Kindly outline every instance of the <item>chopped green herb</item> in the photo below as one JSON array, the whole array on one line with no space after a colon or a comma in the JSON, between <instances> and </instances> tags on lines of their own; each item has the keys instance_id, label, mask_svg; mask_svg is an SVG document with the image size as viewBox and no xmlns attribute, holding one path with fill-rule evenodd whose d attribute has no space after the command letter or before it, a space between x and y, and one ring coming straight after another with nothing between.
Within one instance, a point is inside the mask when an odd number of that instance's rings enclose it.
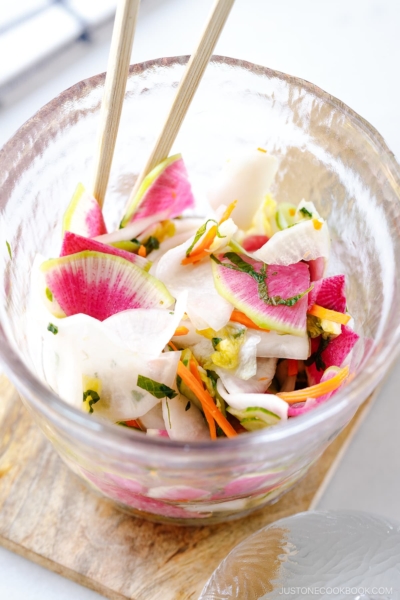
<instances>
[{"instance_id":1,"label":"chopped green herb","mask_svg":"<svg viewBox=\"0 0 400 600\"><path fill-rule=\"evenodd\" d=\"M12 261L12 254L11 247L8 241L6 241L6 244L9 256Z\"/></svg>"},{"instance_id":2,"label":"chopped green herb","mask_svg":"<svg viewBox=\"0 0 400 600\"><path fill-rule=\"evenodd\" d=\"M49 323L47 329L49 331L55 335L58 333L58 327L57 327L51 323Z\"/></svg>"},{"instance_id":3,"label":"chopped green herb","mask_svg":"<svg viewBox=\"0 0 400 600\"><path fill-rule=\"evenodd\" d=\"M168 418L170 430L172 427L171 423L170 410L168 400L167 398L166 400L166 404L168 413Z\"/></svg>"},{"instance_id":4,"label":"chopped green herb","mask_svg":"<svg viewBox=\"0 0 400 600\"><path fill-rule=\"evenodd\" d=\"M218 376L214 371L210 370L206 370L207 377L211 380L212 383L214 388L216 388L217 382L219 377Z\"/></svg>"},{"instance_id":5,"label":"chopped green herb","mask_svg":"<svg viewBox=\"0 0 400 600\"><path fill-rule=\"evenodd\" d=\"M245 331L245 329L240 329L240 330L233 334L233 338L236 339L237 339L243 335L244 335Z\"/></svg>"},{"instance_id":6,"label":"chopped green herb","mask_svg":"<svg viewBox=\"0 0 400 600\"><path fill-rule=\"evenodd\" d=\"M155 237L151 235L143 245L145 246L146 250L146 256L147 256L154 250L155 250L159 249L160 245L160 244L159 240Z\"/></svg>"},{"instance_id":7,"label":"chopped green herb","mask_svg":"<svg viewBox=\"0 0 400 600\"><path fill-rule=\"evenodd\" d=\"M214 350L218 350L217 349L218 344L222 341L223 338L222 338L215 337L211 339Z\"/></svg>"},{"instance_id":8,"label":"chopped green herb","mask_svg":"<svg viewBox=\"0 0 400 600\"><path fill-rule=\"evenodd\" d=\"M88 390L83 393L83 402L86 402L88 399L89 413L94 413L92 405L96 403L100 400L100 398L99 394L95 391L91 390Z\"/></svg>"},{"instance_id":9,"label":"chopped green herb","mask_svg":"<svg viewBox=\"0 0 400 600\"><path fill-rule=\"evenodd\" d=\"M276 270L275 272L272 273L272 276L276 276L278 274Z\"/></svg>"},{"instance_id":10,"label":"chopped green herb","mask_svg":"<svg viewBox=\"0 0 400 600\"><path fill-rule=\"evenodd\" d=\"M303 207L298 211L303 214L303 216L307 217L312 218L312 213L309 211L304 207Z\"/></svg>"},{"instance_id":11,"label":"chopped green herb","mask_svg":"<svg viewBox=\"0 0 400 600\"><path fill-rule=\"evenodd\" d=\"M191 407L191 403L192 402L188 401L185 407L185 412L188 411Z\"/></svg>"},{"instance_id":12,"label":"chopped green herb","mask_svg":"<svg viewBox=\"0 0 400 600\"><path fill-rule=\"evenodd\" d=\"M314 362L316 367L317 371L325 371L326 365L322 358L322 353L327 347L330 341L329 339L325 339L321 337L320 341L319 346L315 352L311 354L311 356L304 362L305 366L311 366Z\"/></svg>"},{"instance_id":13,"label":"chopped green herb","mask_svg":"<svg viewBox=\"0 0 400 600\"><path fill-rule=\"evenodd\" d=\"M169 312L170 315L174 315L174 312L172 311Z\"/></svg>"},{"instance_id":14,"label":"chopped green herb","mask_svg":"<svg viewBox=\"0 0 400 600\"><path fill-rule=\"evenodd\" d=\"M259 272L256 271L253 265L243 260L236 252L229 252L224 254L224 258L228 259L231 263L222 262L213 254L210 255L211 259L218 264L227 268L250 275L258 284L258 294L260 299L268 305L275 306L281 305L292 306L296 303L314 287L312 285L306 290L295 296L285 299L284 299L279 296L270 296L268 292L267 280L268 278L267 266L264 262Z\"/></svg>"},{"instance_id":15,"label":"chopped green herb","mask_svg":"<svg viewBox=\"0 0 400 600\"><path fill-rule=\"evenodd\" d=\"M53 295L51 291L47 286L45 292L46 296L51 303L53 300Z\"/></svg>"},{"instance_id":16,"label":"chopped green herb","mask_svg":"<svg viewBox=\"0 0 400 600\"><path fill-rule=\"evenodd\" d=\"M137 238L134 238L130 240L131 242L139 245L140 247L141 243Z\"/></svg>"},{"instance_id":17,"label":"chopped green herb","mask_svg":"<svg viewBox=\"0 0 400 600\"><path fill-rule=\"evenodd\" d=\"M135 390L131 390L131 394L135 401L138 402L144 397L144 394Z\"/></svg>"},{"instance_id":18,"label":"chopped green herb","mask_svg":"<svg viewBox=\"0 0 400 600\"><path fill-rule=\"evenodd\" d=\"M171 399L177 396L177 393L166 385L153 380L144 376L139 375L137 381L137 386L145 390L158 399L167 398Z\"/></svg>"}]
</instances>

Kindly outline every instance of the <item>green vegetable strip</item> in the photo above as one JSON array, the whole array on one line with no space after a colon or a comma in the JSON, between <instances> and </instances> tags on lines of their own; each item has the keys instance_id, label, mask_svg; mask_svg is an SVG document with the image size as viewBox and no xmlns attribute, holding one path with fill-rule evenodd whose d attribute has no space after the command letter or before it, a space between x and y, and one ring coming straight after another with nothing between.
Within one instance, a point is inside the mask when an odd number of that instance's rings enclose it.
<instances>
[{"instance_id":1,"label":"green vegetable strip","mask_svg":"<svg viewBox=\"0 0 400 600\"><path fill-rule=\"evenodd\" d=\"M137 386L146 391L158 399L167 398L171 399L177 396L177 393L166 385L153 380L144 376L139 375L137 381Z\"/></svg>"},{"instance_id":2,"label":"green vegetable strip","mask_svg":"<svg viewBox=\"0 0 400 600\"><path fill-rule=\"evenodd\" d=\"M303 216L307 217L312 218L312 213L308 211L305 207L303 207L298 211L303 214Z\"/></svg>"},{"instance_id":3,"label":"green vegetable strip","mask_svg":"<svg viewBox=\"0 0 400 600\"><path fill-rule=\"evenodd\" d=\"M204 224L200 226L195 235L194 240L190 246L186 251L186 257L189 257L194 247L200 239L206 232L208 223L211 222L216 224L217 226L217 231L216 236L220 238L226 237L227 236L222 236L219 232L218 227L218 223L216 220L212 219L208 219Z\"/></svg>"}]
</instances>

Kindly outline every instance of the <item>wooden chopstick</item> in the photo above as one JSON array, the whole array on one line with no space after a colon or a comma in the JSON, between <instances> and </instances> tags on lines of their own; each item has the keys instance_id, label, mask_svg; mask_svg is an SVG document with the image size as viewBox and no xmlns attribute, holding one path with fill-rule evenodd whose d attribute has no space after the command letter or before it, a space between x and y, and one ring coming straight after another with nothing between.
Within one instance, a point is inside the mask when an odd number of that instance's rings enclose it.
<instances>
[{"instance_id":1,"label":"wooden chopstick","mask_svg":"<svg viewBox=\"0 0 400 600\"><path fill-rule=\"evenodd\" d=\"M216 0L200 39L187 65L169 113L160 134L142 171L136 181L128 202L128 205L135 196L144 178L154 167L167 158L195 93L198 87L235 0Z\"/></svg>"},{"instance_id":2,"label":"wooden chopstick","mask_svg":"<svg viewBox=\"0 0 400 600\"><path fill-rule=\"evenodd\" d=\"M101 207L103 206L111 168L122 108L125 93L134 36L140 0L119 0L116 12L107 71L101 109L100 124L94 166L94 172L92 186L92 193Z\"/></svg>"}]
</instances>

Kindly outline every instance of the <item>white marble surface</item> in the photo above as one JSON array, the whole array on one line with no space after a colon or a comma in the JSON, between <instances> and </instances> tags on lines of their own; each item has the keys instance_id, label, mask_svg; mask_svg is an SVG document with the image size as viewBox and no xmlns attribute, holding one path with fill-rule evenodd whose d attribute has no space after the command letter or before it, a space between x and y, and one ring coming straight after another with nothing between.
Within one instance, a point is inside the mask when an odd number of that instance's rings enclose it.
<instances>
[{"instance_id":1,"label":"white marble surface","mask_svg":"<svg viewBox=\"0 0 400 600\"><path fill-rule=\"evenodd\" d=\"M341 99L374 125L380 131L395 154L400 158L400 124L398 63L400 58L400 37L397 29L400 19L400 4L398 0L336 0L332 2L311 0L236 0L230 19L216 49L216 53L244 59L271 67L309 80ZM365 510L400 519L400 453L398 449L398 425L400 417L398 390L400 382L399 363L397 363L350 447L344 460L320 501L320 508L348 508ZM104 30L93 47L80 46L69 52L39 75L27 80L23 91L14 90L2 99L3 107L0 113L0 145L6 141L21 124L46 102L68 86L83 78L106 69L110 31ZM212 4L212 0L143 0L132 59L132 63L158 57L190 53L199 30ZM6 600L88 600L102 597L0 548L0 598Z\"/></svg>"}]
</instances>

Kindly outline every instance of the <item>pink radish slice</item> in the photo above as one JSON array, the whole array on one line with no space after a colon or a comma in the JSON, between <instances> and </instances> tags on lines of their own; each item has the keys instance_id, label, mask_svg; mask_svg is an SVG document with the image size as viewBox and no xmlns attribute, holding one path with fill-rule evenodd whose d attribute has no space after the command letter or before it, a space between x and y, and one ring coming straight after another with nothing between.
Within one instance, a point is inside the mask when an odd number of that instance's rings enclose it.
<instances>
[{"instance_id":1,"label":"pink radish slice","mask_svg":"<svg viewBox=\"0 0 400 600\"><path fill-rule=\"evenodd\" d=\"M253 252L259 249L260 248L269 241L268 237L264 235L253 235L244 239L243 243L242 244L243 248L248 252Z\"/></svg>"},{"instance_id":2,"label":"pink radish slice","mask_svg":"<svg viewBox=\"0 0 400 600\"><path fill-rule=\"evenodd\" d=\"M337 337L330 341L326 349L322 352L321 357L325 365L326 369L333 366L341 367L344 361L358 340L360 336L347 326L342 326L342 333ZM323 375L323 371L318 371L314 362L313 364L306 368L309 384L314 385L320 382ZM317 352L321 337L311 339L311 353Z\"/></svg>"},{"instance_id":3,"label":"pink radish slice","mask_svg":"<svg viewBox=\"0 0 400 600\"><path fill-rule=\"evenodd\" d=\"M132 507L138 510L157 515L173 518L181 518L185 519L200 518L207 516L207 512L203 514L195 512L189 512L179 506L175 506L155 499L144 496L129 489L124 486L104 482L100 478L86 472L86 477L99 489L107 496L115 500Z\"/></svg>"},{"instance_id":4,"label":"pink radish slice","mask_svg":"<svg viewBox=\"0 0 400 600\"><path fill-rule=\"evenodd\" d=\"M344 313L346 309L345 280L345 276L342 274L323 279L314 283L314 288L310 291L309 298L309 305L316 304L327 309L333 310Z\"/></svg>"},{"instance_id":5,"label":"pink radish slice","mask_svg":"<svg viewBox=\"0 0 400 600\"><path fill-rule=\"evenodd\" d=\"M273 306L266 303L259 297L258 284L252 276L245 272L239 272L212 261L212 266L216 290L236 308L240 310L259 326L265 328L296 335L303 335L306 330L306 314L308 303L307 294L292 306L280 305ZM308 288L310 283L308 266L302 262L287 266L269 265L267 269L267 279L268 293L270 297L280 296L283 300L305 292ZM242 259L253 266L258 273L264 264L242 255ZM228 260L221 255L217 258L223 263L230 264Z\"/></svg>"},{"instance_id":6,"label":"pink radish slice","mask_svg":"<svg viewBox=\"0 0 400 600\"><path fill-rule=\"evenodd\" d=\"M63 232L70 231L86 237L93 237L107 233L102 211L96 199L87 192L82 184L79 183L68 206L63 218Z\"/></svg>"},{"instance_id":7,"label":"pink radish slice","mask_svg":"<svg viewBox=\"0 0 400 600\"><path fill-rule=\"evenodd\" d=\"M65 232L60 255L62 257L88 250L118 256L125 259L141 268L145 268L149 265L149 261L139 255L107 245L93 239L87 238L71 232Z\"/></svg>"},{"instance_id":8,"label":"pink radish slice","mask_svg":"<svg viewBox=\"0 0 400 600\"><path fill-rule=\"evenodd\" d=\"M168 432L166 430L156 429L147 429L147 432L146 430L147 435L154 437L160 437L169 438Z\"/></svg>"},{"instance_id":9,"label":"pink radish slice","mask_svg":"<svg viewBox=\"0 0 400 600\"><path fill-rule=\"evenodd\" d=\"M320 280L324 277L323 276L325 268L325 260L322 256L313 260L308 261L309 268L310 272L310 281L313 282Z\"/></svg>"},{"instance_id":10,"label":"pink radish slice","mask_svg":"<svg viewBox=\"0 0 400 600\"><path fill-rule=\"evenodd\" d=\"M119 256L90 251L85 251L73 255L49 260L42 264L41 270L44 274L46 284L64 312L67 316L82 313L102 321L114 314L126 310L136 308L167 308L173 304L174 300L162 283L135 265Z\"/></svg>"},{"instance_id":11,"label":"pink radish slice","mask_svg":"<svg viewBox=\"0 0 400 600\"><path fill-rule=\"evenodd\" d=\"M184 162L180 154L178 154L167 159L153 170L144 180L121 222L121 227L125 227L132 222L147 218L153 215L163 214L167 213L167 218L171 219L182 214L185 209L194 208L195 203Z\"/></svg>"}]
</instances>

